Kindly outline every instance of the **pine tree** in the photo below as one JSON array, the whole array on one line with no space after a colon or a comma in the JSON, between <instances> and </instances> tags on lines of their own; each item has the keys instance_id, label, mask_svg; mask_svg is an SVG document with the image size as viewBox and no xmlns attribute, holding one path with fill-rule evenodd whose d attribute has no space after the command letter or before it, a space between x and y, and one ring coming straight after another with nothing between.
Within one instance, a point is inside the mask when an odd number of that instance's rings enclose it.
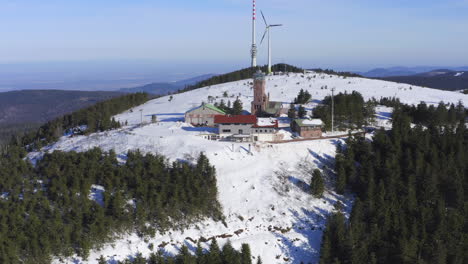
<instances>
[{"instance_id":1,"label":"pine tree","mask_svg":"<svg viewBox=\"0 0 468 264\"><path fill-rule=\"evenodd\" d=\"M241 263L244 264L252 264L252 260L250 247L249 244L245 244L244 242L241 247L241 253L242 259Z\"/></svg>"},{"instance_id":2,"label":"pine tree","mask_svg":"<svg viewBox=\"0 0 468 264\"><path fill-rule=\"evenodd\" d=\"M238 115L242 114L243 109L242 102L238 99L236 99L233 104L233 115Z\"/></svg>"},{"instance_id":3,"label":"pine tree","mask_svg":"<svg viewBox=\"0 0 468 264\"><path fill-rule=\"evenodd\" d=\"M104 258L105 257L101 255L100 258L97 259L98 263L99 264L107 264L107 260Z\"/></svg>"},{"instance_id":4,"label":"pine tree","mask_svg":"<svg viewBox=\"0 0 468 264\"><path fill-rule=\"evenodd\" d=\"M305 108L301 105L300 107L299 105L298 113L298 117L300 118L304 118L306 116L307 112Z\"/></svg>"},{"instance_id":5,"label":"pine tree","mask_svg":"<svg viewBox=\"0 0 468 264\"><path fill-rule=\"evenodd\" d=\"M342 194L344 193L346 186L347 177L346 176L346 172L344 164L343 158L344 157L340 154L336 156L335 168L337 175L336 185L336 189L337 193Z\"/></svg>"},{"instance_id":6,"label":"pine tree","mask_svg":"<svg viewBox=\"0 0 468 264\"><path fill-rule=\"evenodd\" d=\"M209 249L208 258L208 263L213 264L222 264L221 252L217 242L216 239L213 239Z\"/></svg>"},{"instance_id":7,"label":"pine tree","mask_svg":"<svg viewBox=\"0 0 468 264\"><path fill-rule=\"evenodd\" d=\"M263 264L263 263L260 256L258 256L257 263L255 264Z\"/></svg>"},{"instance_id":8,"label":"pine tree","mask_svg":"<svg viewBox=\"0 0 468 264\"><path fill-rule=\"evenodd\" d=\"M325 186L324 187L324 182L322 174L319 169L315 169L312 174L311 182L310 184L311 190L311 194L318 198L322 197L323 195L324 190Z\"/></svg>"},{"instance_id":9,"label":"pine tree","mask_svg":"<svg viewBox=\"0 0 468 264\"><path fill-rule=\"evenodd\" d=\"M181 248L179 253L176 258L176 263L179 264L195 264L196 262L195 260L189 251L187 246L184 243Z\"/></svg>"},{"instance_id":10,"label":"pine tree","mask_svg":"<svg viewBox=\"0 0 468 264\"><path fill-rule=\"evenodd\" d=\"M221 256L223 263L237 264L241 264L241 259L240 255L236 252L232 246L230 241L228 241L223 247L222 249Z\"/></svg>"},{"instance_id":11,"label":"pine tree","mask_svg":"<svg viewBox=\"0 0 468 264\"><path fill-rule=\"evenodd\" d=\"M296 117L296 110L294 104L290 104L290 107L288 111L288 117L292 119L295 119Z\"/></svg>"}]
</instances>

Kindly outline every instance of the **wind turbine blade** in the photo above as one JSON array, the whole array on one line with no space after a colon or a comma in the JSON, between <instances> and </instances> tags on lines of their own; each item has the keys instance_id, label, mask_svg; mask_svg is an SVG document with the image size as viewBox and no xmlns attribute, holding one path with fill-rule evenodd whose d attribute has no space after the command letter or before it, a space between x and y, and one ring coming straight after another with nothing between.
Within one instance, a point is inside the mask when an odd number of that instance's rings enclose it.
<instances>
[{"instance_id":1,"label":"wind turbine blade","mask_svg":"<svg viewBox=\"0 0 468 264\"><path fill-rule=\"evenodd\" d=\"M268 26L268 25L264 15L262 11L261 10L261 14L265 24L265 26L269 27Z\"/></svg>"},{"instance_id":2,"label":"wind turbine blade","mask_svg":"<svg viewBox=\"0 0 468 264\"><path fill-rule=\"evenodd\" d=\"M261 40L260 45L261 45L267 33L267 30L265 30L264 34Z\"/></svg>"},{"instance_id":3,"label":"wind turbine blade","mask_svg":"<svg viewBox=\"0 0 468 264\"><path fill-rule=\"evenodd\" d=\"M274 25L270 25L270 27L276 27L283 26L283 24L272 24Z\"/></svg>"}]
</instances>

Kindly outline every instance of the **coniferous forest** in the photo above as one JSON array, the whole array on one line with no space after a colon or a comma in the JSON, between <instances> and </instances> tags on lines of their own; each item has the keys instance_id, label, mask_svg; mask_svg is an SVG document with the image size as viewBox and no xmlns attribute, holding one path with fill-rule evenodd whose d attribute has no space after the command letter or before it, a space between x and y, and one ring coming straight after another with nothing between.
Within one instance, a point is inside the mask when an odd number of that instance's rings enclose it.
<instances>
[{"instance_id":1,"label":"coniferous forest","mask_svg":"<svg viewBox=\"0 0 468 264\"><path fill-rule=\"evenodd\" d=\"M110 99L72 113L48 122L34 131L21 136L21 135L14 136L11 143L18 146L27 147L28 150L38 149L47 144L54 142L68 130L80 126L85 125L87 128L85 133L90 133L118 128L122 125L111 117L131 108L143 104L151 98L145 93L134 93Z\"/></svg>"},{"instance_id":2,"label":"coniferous forest","mask_svg":"<svg viewBox=\"0 0 468 264\"><path fill-rule=\"evenodd\" d=\"M351 94L345 93L340 93L334 96L334 114L335 118L334 122L335 128L342 129L352 129L361 128L366 125L370 124L373 120L375 112L375 102L370 101L366 102L360 93L354 90ZM324 122L326 131L331 130L331 118L332 100L331 96L326 96L322 102L322 104L316 107L313 112L314 118L319 118Z\"/></svg>"},{"instance_id":3,"label":"coniferous forest","mask_svg":"<svg viewBox=\"0 0 468 264\"><path fill-rule=\"evenodd\" d=\"M468 116L468 110L460 103L456 104L447 104L440 102L437 106L431 105L428 106L426 103L422 102L417 105L407 105L400 102L398 98L384 98L386 97L380 99L380 104L391 107L396 108L401 112L410 117L412 123L428 126L433 125L437 126L444 125L449 125L453 126L457 125L460 121Z\"/></svg>"},{"instance_id":4,"label":"coniferous forest","mask_svg":"<svg viewBox=\"0 0 468 264\"><path fill-rule=\"evenodd\" d=\"M69 256L75 253L86 258L90 249L110 240L117 234L134 231L143 236L147 235L152 236L157 231L163 231L169 228L181 228L195 220L206 217L222 220L220 206L217 200L217 194L215 170L210 164L205 155L201 154L194 166L184 162L169 162L164 157L136 152L129 152L125 165L118 163L115 153L93 149L83 153L67 152L56 152L46 155L33 166L24 157L25 153L23 149L13 146L7 154L3 154L0 160L0 195L0 263L49 263L51 256ZM105 190L100 198L90 199L93 194L92 184L103 186Z\"/></svg>"},{"instance_id":5,"label":"coniferous forest","mask_svg":"<svg viewBox=\"0 0 468 264\"><path fill-rule=\"evenodd\" d=\"M338 152L336 157L337 191L343 193L348 189L357 195L349 221L340 212L331 216L323 237L320 263L468 263L468 198L468 131L462 117L455 123L440 119L428 114L417 123L429 124L426 128L421 125L411 128L410 123L414 118L401 108L396 107L393 116L393 128L391 132L378 131L372 142L360 137L349 138L346 147L338 147Z\"/></svg>"},{"instance_id":6,"label":"coniferous forest","mask_svg":"<svg viewBox=\"0 0 468 264\"><path fill-rule=\"evenodd\" d=\"M242 244L240 251L234 249L229 241L221 248L219 246L216 240L212 240L208 251L203 250L199 242L195 251L195 255L192 255L186 245L182 246L179 253L175 256L165 256L162 251L150 254L149 258L145 258L138 254L133 260L128 259L124 261L119 261L118 264L225 264L252 264L252 257L250 247L248 244ZM105 258L101 256L98 260L101 264L107 263ZM261 259L259 256L255 263L260 264L262 263Z\"/></svg>"},{"instance_id":7,"label":"coniferous forest","mask_svg":"<svg viewBox=\"0 0 468 264\"><path fill-rule=\"evenodd\" d=\"M267 72L267 66L252 67L247 68L232 72L212 77L206 80L201 81L196 84L185 87L181 92L193 90L198 88L220 84L230 82L248 79L252 78L252 77L256 71L261 70L263 73ZM282 64L276 64L272 66L272 72L290 72L301 73L305 71L300 68L290 65L280 63Z\"/></svg>"}]
</instances>

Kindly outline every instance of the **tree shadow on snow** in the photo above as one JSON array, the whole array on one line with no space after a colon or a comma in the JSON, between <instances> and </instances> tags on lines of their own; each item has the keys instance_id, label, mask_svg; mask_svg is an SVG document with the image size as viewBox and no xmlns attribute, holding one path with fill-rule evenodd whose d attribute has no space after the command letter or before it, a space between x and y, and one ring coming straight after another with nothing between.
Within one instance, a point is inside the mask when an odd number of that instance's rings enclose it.
<instances>
[{"instance_id":1,"label":"tree shadow on snow","mask_svg":"<svg viewBox=\"0 0 468 264\"><path fill-rule=\"evenodd\" d=\"M290 182L294 185L300 189L304 192L306 193L310 193L310 185L305 182L304 181L293 176L289 176L288 178L289 182Z\"/></svg>"},{"instance_id":2,"label":"tree shadow on snow","mask_svg":"<svg viewBox=\"0 0 468 264\"><path fill-rule=\"evenodd\" d=\"M281 246L282 251L285 255L280 258L288 257L290 261L289 263L297 264L302 263L309 263L313 264L318 263L320 255L320 248L322 240L323 230L323 226L325 226L327 215L328 217L329 212L318 207L314 207L313 211L302 208L302 215L296 211L290 210L294 218L293 231L302 236L300 239L293 239L288 237L280 232L276 233L276 237L283 242L283 246Z\"/></svg>"},{"instance_id":3,"label":"tree shadow on snow","mask_svg":"<svg viewBox=\"0 0 468 264\"><path fill-rule=\"evenodd\" d=\"M218 131L218 129L217 128L207 127L182 127L183 130L191 132L198 132L213 133L217 133Z\"/></svg>"},{"instance_id":4,"label":"tree shadow on snow","mask_svg":"<svg viewBox=\"0 0 468 264\"><path fill-rule=\"evenodd\" d=\"M167 118L158 120L158 122L171 122L184 121L184 118L180 117L173 117L171 118Z\"/></svg>"},{"instance_id":5,"label":"tree shadow on snow","mask_svg":"<svg viewBox=\"0 0 468 264\"><path fill-rule=\"evenodd\" d=\"M321 155L309 148L308 149L309 153L315 158L314 163L318 166L316 167L322 168L326 167L331 168L334 166L334 157L330 156L331 155L325 154Z\"/></svg>"}]
</instances>

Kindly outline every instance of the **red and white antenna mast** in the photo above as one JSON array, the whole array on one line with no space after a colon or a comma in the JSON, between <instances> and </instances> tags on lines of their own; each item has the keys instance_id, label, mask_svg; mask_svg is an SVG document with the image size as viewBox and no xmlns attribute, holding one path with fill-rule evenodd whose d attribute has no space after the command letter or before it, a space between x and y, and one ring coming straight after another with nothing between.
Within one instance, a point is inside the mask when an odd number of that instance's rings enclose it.
<instances>
[{"instance_id":1,"label":"red and white antenna mast","mask_svg":"<svg viewBox=\"0 0 468 264\"><path fill-rule=\"evenodd\" d=\"M251 52L252 60L251 65L252 67L256 67L257 65L257 55L256 36L256 0L253 0L253 7L252 26L252 45Z\"/></svg>"}]
</instances>

